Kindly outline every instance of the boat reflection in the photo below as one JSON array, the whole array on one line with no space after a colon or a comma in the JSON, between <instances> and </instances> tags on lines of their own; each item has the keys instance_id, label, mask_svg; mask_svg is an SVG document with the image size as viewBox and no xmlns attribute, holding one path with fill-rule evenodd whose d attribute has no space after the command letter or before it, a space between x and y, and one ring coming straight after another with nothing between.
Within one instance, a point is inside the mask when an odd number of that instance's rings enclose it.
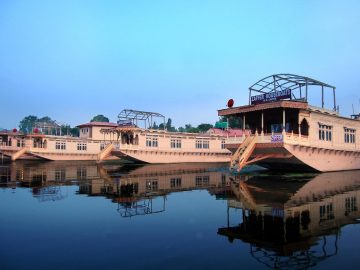
<instances>
[{"instance_id":1,"label":"boat reflection","mask_svg":"<svg viewBox=\"0 0 360 270\"><path fill-rule=\"evenodd\" d=\"M139 166L123 166L119 168L109 168L99 167L100 178L81 182L79 184L79 194L86 194L92 196L104 196L118 204L118 212L124 217L128 217L158 213L165 211L166 196L170 193L198 189L207 189L213 194L219 196L228 190L229 184L228 174L225 172L226 164L163 164Z\"/></svg>"},{"instance_id":2,"label":"boat reflection","mask_svg":"<svg viewBox=\"0 0 360 270\"><path fill-rule=\"evenodd\" d=\"M244 181L236 178L232 179L230 186L237 199L228 199L228 209L227 213L228 221L227 227L218 229L218 234L227 236L231 243L236 239L250 244L250 253L255 259L271 268L281 269L293 267L302 269L315 265L321 261L338 253L338 237L342 226L357 223L360 216L359 208L360 194L360 171L348 171L319 174L311 179L299 178L284 179L284 178L254 176ZM232 218L237 218L240 222L233 226ZM240 217L238 212L233 209L240 209Z\"/></svg>"},{"instance_id":3,"label":"boat reflection","mask_svg":"<svg viewBox=\"0 0 360 270\"><path fill-rule=\"evenodd\" d=\"M17 188L26 188L31 190L33 197L42 202L61 200L67 197L68 186L72 186L71 193L76 192L76 196L100 196L116 204L119 215L125 218L166 212L166 198L171 193L200 189L207 190L215 199L227 200L227 225L218 229L218 234L227 237L230 243L239 243L250 246L250 256L271 268L306 268L317 264L321 261L337 254L339 249L338 238L341 228L348 224L355 224L360 216L359 204L360 198L360 171L336 172L313 175L257 175L239 176L228 175L227 164L166 164L137 166L133 165L124 165L98 164L91 162L17 162L0 166L0 188L12 188L15 193Z\"/></svg>"},{"instance_id":4,"label":"boat reflection","mask_svg":"<svg viewBox=\"0 0 360 270\"><path fill-rule=\"evenodd\" d=\"M49 162L45 163L31 162L16 162L0 168L0 177L2 186L15 187L27 187L32 189L33 196L42 201L57 200L66 197L61 194L61 186L68 185L79 185L78 195L103 196L118 204L118 212L124 217L152 214L165 211L166 195L170 193L198 189L207 189L212 195L224 197L228 196L229 188L229 179L227 171L227 164L221 163L205 163L134 165L102 165L91 162Z\"/></svg>"}]
</instances>

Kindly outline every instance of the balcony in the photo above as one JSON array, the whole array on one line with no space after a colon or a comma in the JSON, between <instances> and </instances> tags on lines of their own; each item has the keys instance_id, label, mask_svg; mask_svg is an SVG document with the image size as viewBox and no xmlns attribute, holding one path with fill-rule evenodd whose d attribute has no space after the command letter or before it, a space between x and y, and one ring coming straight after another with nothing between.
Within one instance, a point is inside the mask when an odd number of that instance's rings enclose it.
<instances>
[{"instance_id":1,"label":"balcony","mask_svg":"<svg viewBox=\"0 0 360 270\"><path fill-rule=\"evenodd\" d=\"M283 142L288 144L299 145L309 145L309 140L308 136L303 135L299 136L299 134L287 133L268 133L266 134L259 134L257 139L257 143L281 143ZM228 138L225 140L225 144L228 145L240 144L244 141L246 137L244 136L242 137L234 137ZM254 136L256 135L252 135L250 136Z\"/></svg>"}]
</instances>

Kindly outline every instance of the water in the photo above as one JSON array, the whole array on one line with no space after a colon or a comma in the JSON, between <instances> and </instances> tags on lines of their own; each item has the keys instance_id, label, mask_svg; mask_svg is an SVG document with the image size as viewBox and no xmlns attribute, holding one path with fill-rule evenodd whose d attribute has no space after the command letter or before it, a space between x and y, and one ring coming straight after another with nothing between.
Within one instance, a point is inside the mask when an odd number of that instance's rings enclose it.
<instances>
[{"instance_id":1,"label":"water","mask_svg":"<svg viewBox=\"0 0 360 270\"><path fill-rule=\"evenodd\" d=\"M98 165L86 162L71 163L61 162L36 163L18 162L0 165L0 269L212 269L236 269L245 268L268 269L305 269L313 267L317 269L354 268L358 263L358 250L360 246L360 228L358 224L360 195L360 171L319 174L276 174L250 172L246 175L232 175L227 173L227 164L201 164L130 166L112 165Z\"/></svg>"}]
</instances>

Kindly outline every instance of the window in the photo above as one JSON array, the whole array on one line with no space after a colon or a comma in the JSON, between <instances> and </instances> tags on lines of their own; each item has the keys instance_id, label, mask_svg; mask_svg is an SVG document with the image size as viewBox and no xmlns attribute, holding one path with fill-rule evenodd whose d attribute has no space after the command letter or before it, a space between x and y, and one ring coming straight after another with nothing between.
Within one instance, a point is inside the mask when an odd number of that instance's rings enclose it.
<instances>
[{"instance_id":1,"label":"window","mask_svg":"<svg viewBox=\"0 0 360 270\"><path fill-rule=\"evenodd\" d=\"M17 142L17 147L24 147L25 145L25 141L22 139L18 139Z\"/></svg>"},{"instance_id":2,"label":"window","mask_svg":"<svg viewBox=\"0 0 360 270\"><path fill-rule=\"evenodd\" d=\"M326 205L321 205L319 209L320 211L320 222L322 221L334 219L334 216L333 205L334 204L330 203Z\"/></svg>"},{"instance_id":3,"label":"window","mask_svg":"<svg viewBox=\"0 0 360 270\"><path fill-rule=\"evenodd\" d=\"M100 151L104 150L105 148L105 143L100 143Z\"/></svg>"},{"instance_id":4,"label":"window","mask_svg":"<svg viewBox=\"0 0 360 270\"><path fill-rule=\"evenodd\" d=\"M350 213L358 210L357 206L357 202L356 197L347 197L349 198L345 198L345 214L346 216Z\"/></svg>"},{"instance_id":5,"label":"window","mask_svg":"<svg viewBox=\"0 0 360 270\"><path fill-rule=\"evenodd\" d=\"M77 170L77 179L79 180L86 179L87 175L87 168L85 167L78 167Z\"/></svg>"},{"instance_id":6,"label":"window","mask_svg":"<svg viewBox=\"0 0 360 270\"><path fill-rule=\"evenodd\" d=\"M356 131L355 129L345 128L344 129L344 142L347 143L355 143L355 139Z\"/></svg>"},{"instance_id":7,"label":"window","mask_svg":"<svg viewBox=\"0 0 360 270\"><path fill-rule=\"evenodd\" d=\"M196 176L195 180L195 184L197 187L202 186L208 186L209 184L209 180L210 180L209 176Z\"/></svg>"},{"instance_id":8,"label":"window","mask_svg":"<svg viewBox=\"0 0 360 270\"><path fill-rule=\"evenodd\" d=\"M146 183L146 190L147 192L156 191L158 190L158 181L156 180L147 180Z\"/></svg>"},{"instance_id":9,"label":"window","mask_svg":"<svg viewBox=\"0 0 360 270\"><path fill-rule=\"evenodd\" d=\"M158 147L158 136L156 135L147 135L146 138L146 146L149 147Z\"/></svg>"},{"instance_id":10,"label":"window","mask_svg":"<svg viewBox=\"0 0 360 270\"><path fill-rule=\"evenodd\" d=\"M171 138L170 144L171 148L181 148L181 139L179 138Z\"/></svg>"},{"instance_id":11,"label":"window","mask_svg":"<svg viewBox=\"0 0 360 270\"><path fill-rule=\"evenodd\" d=\"M321 124L319 124L319 140L328 141L332 141L332 126Z\"/></svg>"},{"instance_id":12,"label":"window","mask_svg":"<svg viewBox=\"0 0 360 270\"><path fill-rule=\"evenodd\" d=\"M226 186L227 182L226 184L226 176L227 175L223 174L221 176L221 184L222 186Z\"/></svg>"},{"instance_id":13,"label":"window","mask_svg":"<svg viewBox=\"0 0 360 270\"><path fill-rule=\"evenodd\" d=\"M195 143L195 148L198 149L209 149L209 140L199 139L197 139Z\"/></svg>"},{"instance_id":14,"label":"window","mask_svg":"<svg viewBox=\"0 0 360 270\"><path fill-rule=\"evenodd\" d=\"M181 178L171 178L170 181L170 187L173 188L177 188L181 187Z\"/></svg>"},{"instance_id":15,"label":"window","mask_svg":"<svg viewBox=\"0 0 360 270\"><path fill-rule=\"evenodd\" d=\"M221 143L221 149L225 149L226 148L225 145L225 140L222 140Z\"/></svg>"},{"instance_id":16,"label":"window","mask_svg":"<svg viewBox=\"0 0 360 270\"><path fill-rule=\"evenodd\" d=\"M204 140L203 143L203 148L205 149L209 149L209 141L208 140Z\"/></svg>"},{"instance_id":17,"label":"window","mask_svg":"<svg viewBox=\"0 0 360 270\"><path fill-rule=\"evenodd\" d=\"M55 180L57 181L61 181L66 180L66 173L65 168L56 168L55 171Z\"/></svg>"},{"instance_id":18,"label":"window","mask_svg":"<svg viewBox=\"0 0 360 270\"><path fill-rule=\"evenodd\" d=\"M55 144L55 149L58 150L66 150L66 142L64 141L56 141Z\"/></svg>"},{"instance_id":19,"label":"window","mask_svg":"<svg viewBox=\"0 0 360 270\"><path fill-rule=\"evenodd\" d=\"M77 146L77 150L80 151L86 151L87 149L87 143L78 143Z\"/></svg>"}]
</instances>

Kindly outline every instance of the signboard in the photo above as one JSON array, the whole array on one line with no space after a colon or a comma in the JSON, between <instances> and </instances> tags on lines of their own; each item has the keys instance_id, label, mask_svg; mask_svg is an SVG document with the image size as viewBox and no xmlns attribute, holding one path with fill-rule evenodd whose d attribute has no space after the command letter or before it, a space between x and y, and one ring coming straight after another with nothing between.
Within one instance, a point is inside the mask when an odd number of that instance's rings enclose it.
<instances>
[{"instance_id":1,"label":"signboard","mask_svg":"<svg viewBox=\"0 0 360 270\"><path fill-rule=\"evenodd\" d=\"M273 134L275 135L271 135L271 142L274 143L279 142L283 142L283 135L281 134Z\"/></svg>"},{"instance_id":2,"label":"signboard","mask_svg":"<svg viewBox=\"0 0 360 270\"><path fill-rule=\"evenodd\" d=\"M251 104L254 105L258 104L263 103L280 100L285 99L290 99L291 97L291 89L284 89L286 90L277 91L259 95L253 96L251 98Z\"/></svg>"}]
</instances>

